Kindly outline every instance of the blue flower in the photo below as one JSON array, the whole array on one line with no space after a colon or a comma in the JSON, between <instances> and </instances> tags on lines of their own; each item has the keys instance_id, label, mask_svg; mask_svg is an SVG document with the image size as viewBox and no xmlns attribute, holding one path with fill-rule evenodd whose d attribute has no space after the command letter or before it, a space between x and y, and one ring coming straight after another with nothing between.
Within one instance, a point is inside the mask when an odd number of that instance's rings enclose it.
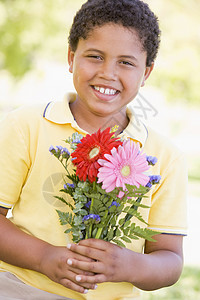
<instances>
[{"instance_id":1,"label":"blue flower","mask_svg":"<svg viewBox=\"0 0 200 300\"><path fill-rule=\"evenodd\" d=\"M62 152L70 156L70 153L68 149L64 147L62 150Z\"/></svg>"},{"instance_id":2,"label":"blue flower","mask_svg":"<svg viewBox=\"0 0 200 300\"><path fill-rule=\"evenodd\" d=\"M94 224L94 223L97 224L101 221L101 219L99 215L93 214L89 214L85 216L84 216L82 220L85 224L91 223Z\"/></svg>"},{"instance_id":3,"label":"blue flower","mask_svg":"<svg viewBox=\"0 0 200 300\"><path fill-rule=\"evenodd\" d=\"M110 204L109 208L113 206L116 206L117 207L121 205L115 201L113 201L111 205Z\"/></svg>"},{"instance_id":4,"label":"blue flower","mask_svg":"<svg viewBox=\"0 0 200 300\"><path fill-rule=\"evenodd\" d=\"M61 146L56 146L56 150L52 145L49 147L49 150L51 153L52 154L58 158L59 159L61 155L61 149L62 151L61 147L62 148Z\"/></svg>"},{"instance_id":5,"label":"blue flower","mask_svg":"<svg viewBox=\"0 0 200 300\"><path fill-rule=\"evenodd\" d=\"M91 204L91 200L89 201L85 204L85 207L89 209Z\"/></svg>"},{"instance_id":6,"label":"blue flower","mask_svg":"<svg viewBox=\"0 0 200 300\"><path fill-rule=\"evenodd\" d=\"M161 178L161 176L159 175L153 175L149 176L150 180L149 181L146 185L146 187L147 187L151 188L153 184L158 184L160 182Z\"/></svg>"},{"instance_id":7,"label":"blue flower","mask_svg":"<svg viewBox=\"0 0 200 300\"><path fill-rule=\"evenodd\" d=\"M60 146L56 146L56 148L55 148L51 145L49 149L50 152L59 159L62 155L62 158L64 158L68 160L70 156L70 153L68 149L64 147Z\"/></svg>"},{"instance_id":8,"label":"blue flower","mask_svg":"<svg viewBox=\"0 0 200 300\"><path fill-rule=\"evenodd\" d=\"M56 146L57 150L62 151L63 147L61 146Z\"/></svg>"},{"instance_id":9,"label":"blue flower","mask_svg":"<svg viewBox=\"0 0 200 300\"><path fill-rule=\"evenodd\" d=\"M52 153L50 154L54 154L52 152L56 149L51 145L49 148L49 151Z\"/></svg>"},{"instance_id":10,"label":"blue flower","mask_svg":"<svg viewBox=\"0 0 200 300\"><path fill-rule=\"evenodd\" d=\"M151 188L152 186L151 182L149 181L146 185L146 187Z\"/></svg>"},{"instance_id":11,"label":"blue flower","mask_svg":"<svg viewBox=\"0 0 200 300\"><path fill-rule=\"evenodd\" d=\"M64 185L64 189L68 189L68 187L73 188L75 188L75 185L73 184L68 183Z\"/></svg>"},{"instance_id":12,"label":"blue flower","mask_svg":"<svg viewBox=\"0 0 200 300\"><path fill-rule=\"evenodd\" d=\"M72 142L73 143L77 143L75 144L81 143L80 139L77 137L73 139Z\"/></svg>"},{"instance_id":13,"label":"blue flower","mask_svg":"<svg viewBox=\"0 0 200 300\"><path fill-rule=\"evenodd\" d=\"M154 166L157 162L157 158L152 156L146 156L146 161L147 159L148 164Z\"/></svg>"}]
</instances>

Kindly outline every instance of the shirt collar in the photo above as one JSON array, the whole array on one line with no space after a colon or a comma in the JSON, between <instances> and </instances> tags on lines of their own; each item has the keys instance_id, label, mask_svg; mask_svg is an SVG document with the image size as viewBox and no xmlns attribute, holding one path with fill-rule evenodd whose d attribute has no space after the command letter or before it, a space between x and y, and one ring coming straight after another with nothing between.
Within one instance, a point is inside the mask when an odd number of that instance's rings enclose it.
<instances>
[{"instance_id":1,"label":"shirt collar","mask_svg":"<svg viewBox=\"0 0 200 300\"><path fill-rule=\"evenodd\" d=\"M47 104L43 113L43 117L48 120L54 123L59 124L71 124L71 126L80 131L84 133L88 133L87 132L80 128L74 119L68 104L76 100L76 94L74 93L68 93L64 98L62 102L51 102ZM148 136L148 133L147 129L143 123L138 120L136 121L133 108L129 107L128 107L126 112L129 119L130 120L128 125L121 135L119 136L123 136L126 138L130 138L140 143L141 147L143 147L145 143Z\"/></svg>"}]
</instances>

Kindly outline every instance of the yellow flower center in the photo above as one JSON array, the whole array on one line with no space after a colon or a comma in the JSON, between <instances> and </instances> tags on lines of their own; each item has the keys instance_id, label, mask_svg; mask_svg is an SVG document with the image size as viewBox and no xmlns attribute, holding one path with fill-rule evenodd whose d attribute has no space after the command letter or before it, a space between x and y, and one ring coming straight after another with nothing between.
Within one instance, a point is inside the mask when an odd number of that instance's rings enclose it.
<instances>
[{"instance_id":1,"label":"yellow flower center","mask_svg":"<svg viewBox=\"0 0 200 300\"><path fill-rule=\"evenodd\" d=\"M101 150L97 147L94 147L89 153L89 158L91 159L98 155L100 151Z\"/></svg>"},{"instance_id":2,"label":"yellow flower center","mask_svg":"<svg viewBox=\"0 0 200 300\"><path fill-rule=\"evenodd\" d=\"M126 177L130 175L131 171L130 166L127 165L125 166L121 169L121 172L122 176Z\"/></svg>"}]
</instances>

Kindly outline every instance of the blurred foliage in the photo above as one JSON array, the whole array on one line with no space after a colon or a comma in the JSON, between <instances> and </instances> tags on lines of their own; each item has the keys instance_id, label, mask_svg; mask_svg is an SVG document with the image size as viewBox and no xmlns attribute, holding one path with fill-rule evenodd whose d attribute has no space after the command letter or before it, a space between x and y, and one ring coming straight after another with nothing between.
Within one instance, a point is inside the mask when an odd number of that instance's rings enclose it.
<instances>
[{"instance_id":1,"label":"blurred foliage","mask_svg":"<svg viewBox=\"0 0 200 300\"><path fill-rule=\"evenodd\" d=\"M26 72L34 67L35 61L39 57L52 60L61 60L65 62L66 58L67 42L67 36L68 30L76 11L85 0L56 0L36 0L32 1L26 0L0 0L0 68L5 69L11 73L14 78L21 78ZM194 103L199 102L200 96L200 78L199 74L200 64L200 25L199 20L200 0L145 0L157 15L158 15L162 32L162 40L160 52L156 64L156 70L149 80L149 83L156 86L161 89L168 99L175 101L179 100Z\"/></svg>"},{"instance_id":2,"label":"blurred foliage","mask_svg":"<svg viewBox=\"0 0 200 300\"><path fill-rule=\"evenodd\" d=\"M1 45L0 50L0 68L8 71L16 78L21 78L26 72L34 67L34 63L37 56L48 58L56 60L66 58L67 40L67 32L75 11L73 11L74 5L74 0L64 0L42 0L44 1L36 0L32 1L26 0L0 0L0 41Z\"/></svg>"},{"instance_id":3,"label":"blurred foliage","mask_svg":"<svg viewBox=\"0 0 200 300\"><path fill-rule=\"evenodd\" d=\"M190 155L188 158L189 165L188 168L188 172L189 180L195 180L200 181L200 158L199 154L194 155L194 153L192 157ZM199 193L198 196L200 195Z\"/></svg>"},{"instance_id":4,"label":"blurred foliage","mask_svg":"<svg viewBox=\"0 0 200 300\"><path fill-rule=\"evenodd\" d=\"M155 74L150 78L149 83L159 87L167 97L168 100L175 101L183 101L196 104L200 103L200 78L199 74L200 64L200 25L199 20L200 4L200 0L170 0L166 1L162 0L149 0L147 1L159 18L160 22L160 26L162 31L160 52L157 61Z\"/></svg>"},{"instance_id":5,"label":"blurred foliage","mask_svg":"<svg viewBox=\"0 0 200 300\"><path fill-rule=\"evenodd\" d=\"M200 268L194 267L185 267L183 271L182 275L180 279L174 286L167 288L162 289L157 291L144 293L143 298L143 300L196 300L200 300L200 287L199 283L200 279Z\"/></svg>"}]
</instances>

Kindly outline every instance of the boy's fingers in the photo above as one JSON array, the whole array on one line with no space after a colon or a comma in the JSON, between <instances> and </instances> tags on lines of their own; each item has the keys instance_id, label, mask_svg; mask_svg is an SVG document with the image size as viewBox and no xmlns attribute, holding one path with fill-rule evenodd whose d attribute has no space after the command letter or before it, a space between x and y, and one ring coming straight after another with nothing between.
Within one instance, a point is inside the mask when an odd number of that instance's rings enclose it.
<instances>
[{"instance_id":1,"label":"boy's fingers","mask_svg":"<svg viewBox=\"0 0 200 300\"><path fill-rule=\"evenodd\" d=\"M79 243L79 245L85 246L93 248L98 249L105 251L110 245L110 243L109 242L98 239L84 239L86 240L81 240Z\"/></svg>"},{"instance_id":2,"label":"boy's fingers","mask_svg":"<svg viewBox=\"0 0 200 300\"><path fill-rule=\"evenodd\" d=\"M72 281L66 278L64 278L60 281L60 285L61 284L65 287L80 293L86 294L88 291L88 289L75 283Z\"/></svg>"},{"instance_id":3,"label":"boy's fingers","mask_svg":"<svg viewBox=\"0 0 200 300\"><path fill-rule=\"evenodd\" d=\"M84 271L86 271L81 274L79 273L80 275L93 276L94 276L94 273L103 273L104 271L104 266L101 262L95 261L97 262L86 262L80 261L73 259L68 259L67 264L68 264L76 269Z\"/></svg>"},{"instance_id":4,"label":"boy's fingers","mask_svg":"<svg viewBox=\"0 0 200 300\"><path fill-rule=\"evenodd\" d=\"M102 283L107 281L106 276L103 274L98 274L94 276L93 276L77 275L76 277L76 281L79 283L83 282L84 284L88 283L92 284L92 282L95 286L95 288L97 287L96 283Z\"/></svg>"},{"instance_id":5,"label":"boy's fingers","mask_svg":"<svg viewBox=\"0 0 200 300\"><path fill-rule=\"evenodd\" d=\"M84 239L86 240L82 240L77 244L69 244L68 243L67 248L71 250L71 246L75 245L80 246L84 246L96 249L99 249L104 251L109 247L110 243L99 239Z\"/></svg>"},{"instance_id":6,"label":"boy's fingers","mask_svg":"<svg viewBox=\"0 0 200 300\"><path fill-rule=\"evenodd\" d=\"M72 251L87 257L91 258L95 260L99 260L101 258L104 251L100 250L102 249L95 248L91 248L93 247L77 244L68 244L67 247Z\"/></svg>"},{"instance_id":7,"label":"boy's fingers","mask_svg":"<svg viewBox=\"0 0 200 300\"><path fill-rule=\"evenodd\" d=\"M83 256L81 253L76 252L76 253L76 257L73 257L76 259L89 262L93 261L94 260L88 257ZM73 252L71 252L71 256L73 253L74 252L75 252L75 251L72 250L71 248L70 251L71 249ZM68 253L68 258L70 256ZM76 245L74 244L69 244L72 245Z\"/></svg>"},{"instance_id":8,"label":"boy's fingers","mask_svg":"<svg viewBox=\"0 0 200 300\"><path fill-rule=\"evenodd\" d=\"M90 289L96 289L96 284L92 282L79 282L76 280L77 276L84 276L88 277L85 275L77 275L77 274L72 272L68 272L68 278L62 278L59 282L59 283L68 288L76 291L81 293L85 293Z\"/></svg>"},{"instance_id":9,"label":"boy's fingers","mask_svg":"<svg viewBox=\"0 0 200 300\"><path fill-rule=\"evenodd\" d=\"M89 272L82 269L78 269L75 264L73 264L71 259L68 259L67 263L70 267L69 270L77 274L79 274L89 276L93 276L94 274L93 272Z\"/></svg>"}]
</instances>

